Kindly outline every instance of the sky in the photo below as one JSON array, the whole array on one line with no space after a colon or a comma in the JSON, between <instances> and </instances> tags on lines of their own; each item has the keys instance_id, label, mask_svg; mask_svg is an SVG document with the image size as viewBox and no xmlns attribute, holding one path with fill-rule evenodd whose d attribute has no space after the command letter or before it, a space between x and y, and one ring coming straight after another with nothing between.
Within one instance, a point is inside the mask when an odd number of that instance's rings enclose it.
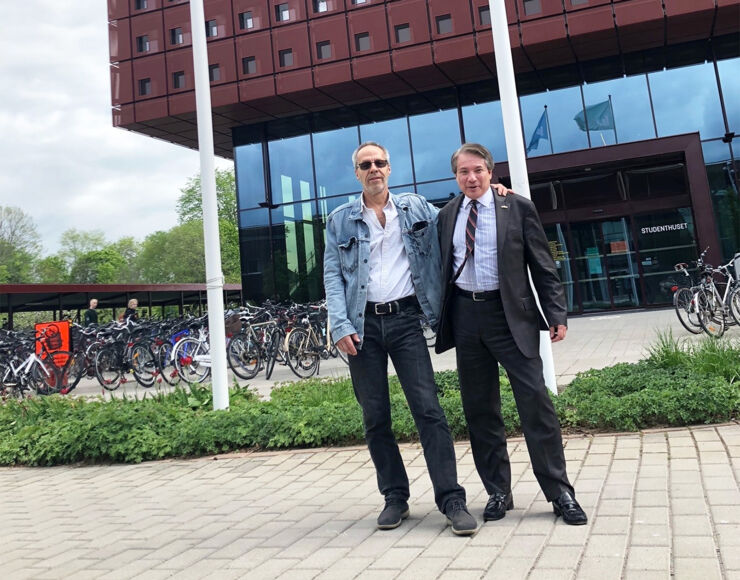
<instances>
[{"instance_id":1,"label":"sky","mask_svg":"<svg viewBox=\"0 0 740 580\"><path fill-rule=\"evenodd\" d=\"M196 151L112 126L107 14L106 0L78 0L72 3L55 0L1 0L0 21L5 23L0 40L0 205L18 207L33 219L41 237L44 256L58 252L61 233L70 228L86 231L101 228L110 243L128 235L141 240L154 231L168 229L177 224L175 203L186 181L199 173L199 155ZM216 158L216 168L233 167L230 160Z\"/></svg>"}]
</instances>

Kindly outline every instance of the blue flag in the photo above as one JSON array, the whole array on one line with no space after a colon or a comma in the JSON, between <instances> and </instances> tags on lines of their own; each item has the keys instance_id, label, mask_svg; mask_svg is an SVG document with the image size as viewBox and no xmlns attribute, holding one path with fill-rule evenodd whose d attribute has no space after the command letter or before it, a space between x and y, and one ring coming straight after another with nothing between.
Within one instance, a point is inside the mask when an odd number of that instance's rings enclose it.
<instances>
[{"instance_id":1,"label":"blue flag","mask_svg":"<svg viewBox=\"0 0 740 580\"><path fill-rule=\"evenodd\" d=\"M588 130L592 131L607 130L611 130L615 129L614 118L610 101L607 100L602 102L586 107L585 112L582 110L574 116L574 120L581 131L586 131L586 117L587 119Z\"/></svg>"},{"instance_id":2,"label":"blue flag","mask_svg":"<svg viewBox=\"0 0 740 580\"><path fill-rule=\"evenodd\" d=\"M547 111L545 110L542 115L531 137L528 145L526 151L528 153L532 150L538 147L540 140L549 140L546 115Z\"/></svg>"}]
</instances>

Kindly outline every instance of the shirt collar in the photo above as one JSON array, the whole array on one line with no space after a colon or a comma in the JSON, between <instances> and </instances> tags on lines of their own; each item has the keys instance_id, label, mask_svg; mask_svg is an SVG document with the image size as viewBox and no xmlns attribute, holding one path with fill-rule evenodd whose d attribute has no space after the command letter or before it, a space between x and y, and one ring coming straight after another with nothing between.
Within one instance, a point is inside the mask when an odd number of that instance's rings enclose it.
<instances>
[{"instance_id":1,"label":"shirt collar","mask_svg":"<svg viewBox=\"0 0 740 580\"><path fill-rule=\"evenodd\" d=\"M479 198L477 200L478 203L488 208L494 203L492 189L489 187L487 191ZM466 196L464 202L464 207L468 210L472 200Z\"/></svg>"},{"instance_id":2,"label":"shirt collar","mask_svg":"<svg viewBox=\"0 0 740 580\"><path fill-rule=\"evenodd\" d=\"M387 202L383 208L383 210L395 210L395 205L392 199L392 195L389 194ZM361 203L361 210L363 213L367 211L372 211L368 207L364 202L364 197L361 193L360 197Z\"/></svg>"}]
</instances>

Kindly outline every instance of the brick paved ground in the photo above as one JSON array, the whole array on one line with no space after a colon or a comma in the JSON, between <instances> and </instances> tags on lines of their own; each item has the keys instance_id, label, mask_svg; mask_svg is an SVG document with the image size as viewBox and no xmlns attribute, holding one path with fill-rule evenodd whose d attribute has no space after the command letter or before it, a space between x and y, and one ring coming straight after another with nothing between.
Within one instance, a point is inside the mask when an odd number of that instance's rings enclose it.
<instances>
[{"instance_id":1,"label":"brick paved ground","mask_svg":"<svg viewBox=\"0 0 740 580\"><path fill-rule=\"evenodd\" d=\"M0 558L0 577L9 579L92 578L117 579L199 578L300 579L540 579L740 579L740 424L566 439L566 457L579 499L591 518L588 526L570 527L555 519L537 486L522 439L510 440L515 508L500 522L488 522L471 539L453 536L434 507L432 491L419 445L402 445L412 484L411 517L397 530L377 531L374 523L381 504L368 454L364 447L275 452L129 465L0 469L0 519L4 538ZM476 474L467 441L456 446L460 476L466 486L472 513L480 520L486 497Z\"/></svg>"}]
</instances>

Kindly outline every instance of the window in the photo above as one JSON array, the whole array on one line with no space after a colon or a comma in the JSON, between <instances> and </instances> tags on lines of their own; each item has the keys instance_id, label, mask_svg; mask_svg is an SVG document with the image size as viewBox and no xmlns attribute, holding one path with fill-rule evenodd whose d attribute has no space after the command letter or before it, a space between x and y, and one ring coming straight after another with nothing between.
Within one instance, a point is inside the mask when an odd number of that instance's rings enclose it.
<instances>
[{"instance_id":1,"label":"window","mask_svg":"<svg viewBox=\"0 0 740 580\"><path fill-rule=\"evenodd\" d=\"M478 8L479 18L480 26L491 25L490 8L487 4L486 6L481 6Z\"/></svg>"},{"instance_id":2,"label":"window","mask_svg":"<svg viewBox=\"0 0 740 580\"><path fill-rule=\"evenodd\" d=\"M352 0L352 4L355 5L359 5L367 3L368 0Z\"/></svg>"},{"instance_id":3,"label":"window","mask_svg":"<svg viewBox=\"0 0 740 580\"><path fill-rule=\"evenodd\" d=\"M328 10L328 2L325 0L313 0L313 9L315 13L327 12Z\"/></svg>"},{"instance_id":4,"label":"window","mask_svg":"<svg viewBox=\"0 0 740 580\"><path fill-rule=\"evenodd\" d=\"M206 38L215 37L218 35L218 29L217 22L214 18L214 20L210 20L206 22Z\"/></svg>"},{"instance_id":5,"label":"window","mask_svg":"<svg viewBox=\"0 0 740 580\"><path fill-rule=\"evenodd\" d=\"M209 80L212 82L220 81L220 68L218 64L212 64L214 65L209 65Z\"/></svg>"},{"instance_id":6,"label":"window","mask_svg":"<svg viewBox=\"0 0 740 580\"><path fill-rule=\"evenodd\" d=\"M247 75L256 74L257 70L256 63L256 57L252 56L242 58L242 66L243 74Z\"/></svg>"},{"instance_id":7,"label":"window","mask_svg":"<svg viewBox=\"0 0 740 580\"><path fill-rule=\"evenodd\" d=\"M438 34L448 34L453 32L452 21L451 15L447 14L448 15L444 15L436 17L436 25Z\"/></svg>"},{"instance_id":8,"label":"window","mask_svg":"<svg viewBox=\"0 0 740 580\"><path fill-rule=\"evenodd\" d=\"M369 33L360 33L355 35L355 47L357 51L361 51L370 50L371 47Z\"/></svg>"},{"instance_id":9,"label":"window","mask_svg":"<svg viewBox=\"0 0 740 580\"><path fill-rule=\"evenodd\" d=\"M588 0L571 0L571 5L575 6L580 5L584 5L588 4Z\"/></svg>"},{"instance_id":10,"label":"window","mask_svg":"<svg viewBox=\"0 0 740 580\"><path fill-rule=\"evenodd\" d=\"M276 21L280 22L283 21L289 21L290 17L289 5L286 3L277 5L275 8L276 14Z\"/></svg>"},{"instance_id":11,"label":"window","mask_svg":"<svg viewBox=\"0 0 740 580\"><path fill-rule=\"evenodd\" d=\"M142 10L147 8L147 0L136 0L135 3L135 9L138 10Z\"/></svg>"},{"instance_id":12,"label":"window","mask_svg":"<svg viewBox=\"0 0 740 580\"><path fill-rule=\"evenodd\" d=\"M409 24L404 24L395 26L395 32L396 42L399 43L409 42L411 39L411 35L410 28Z\"/></svg>"},{"instance_id":13,"label":"window","mask_svg":"<svg viewBox=\"0 0 740 580\"><path fill-rule=\"evenodd\" d=\"M536 14L540 13L542 11L541 6L540 0L523 0L524 7L524 11L525 15L529 15Z\"/></svg>"},{"instance_id":14,"label":"window","mask_svg":"<svg viewBox=\"0 0 740 580\"><path fill-rule=\"evenodd\" d=\"M136 42L137 52L149 52L150 46L149 39L147 35L143 35L136 38Z\"/></svg>"},{"instance_id":15,"label":"window","mask_svg":"<svg viewBox=\"0 0 740 580\"><path fill-rule=\"evenodd\" d=\"M279 63L281 67L287 67L293 65L293 58L292 49L287 49L279 51Z\"/></svg>"},{"instance_id":16,"label":"window","mask_svg":"<svg viewBox=\"0 0 740 580\"><path fill-rule=\"evenodd\" d=\"M317 50L317 59L330 59L332 55L331 52L331 45L330 41L323 41L316 44Z\"/></svg>"},{"instance_id":17,"label":"window","mask_svg":"<svg viewBox=\"0 0 740 580\"><path fill-rule=\"evenodd\" d=\"M248 11L249 12L244 12L239 14L239 26L241 30L252 29L254 26L252 12Z\"/></svg>"},{"instance_id":18,"label":"window","mask_svg":"<svg viewBox=\"0 0 740 580\"><path fill-rule=\"evenodd\" d=\"M185 75L184 71L178 71L173 73L173 89L180 89L185 88Z\"/></svg>"},{"instance_id":19,"label":"window","mask_svg":"<svg viewBox=\"0 0 740 580\"><path fill-rule=\"evenodd\" d=\"M170 29L170 43L174 45L183 44L183 32L181 26L176 28Z\"/></svg>"},{"instance_id":20,"label":"window","mask_svg":"<svg viewBox=\"0 0 740 580\"><path fill-rule=\"evenodd\" d=\"M139 79L139 96L143 96L151 94L151 79L149 78Z\"/></svg>"}]
</instances>

